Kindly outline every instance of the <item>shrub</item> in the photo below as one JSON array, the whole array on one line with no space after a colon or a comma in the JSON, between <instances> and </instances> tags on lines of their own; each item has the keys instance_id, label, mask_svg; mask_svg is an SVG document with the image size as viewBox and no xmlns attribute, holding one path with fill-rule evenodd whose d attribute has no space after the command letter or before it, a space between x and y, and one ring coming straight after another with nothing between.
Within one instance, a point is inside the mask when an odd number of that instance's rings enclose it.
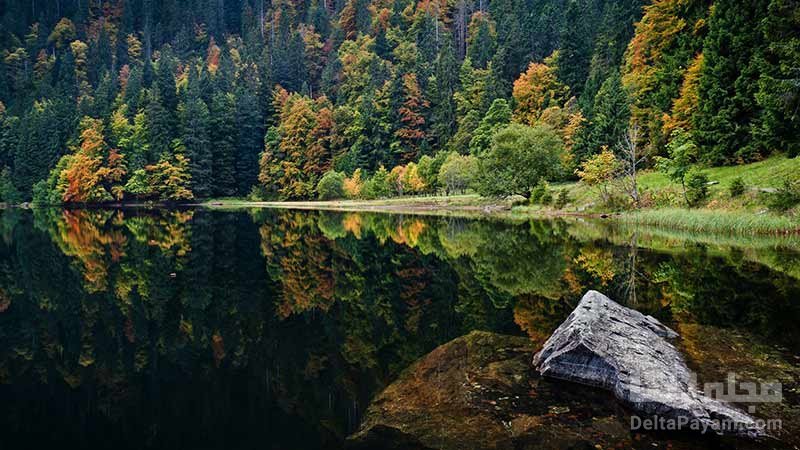
<instances>
[{"instance_id":1,"label":"shrub","mask_svg":"<svg viewBox=\"0 0 800 450\"><path fill-rule=\"evenodd\" d=\"M686 199L689 206L696 206L705 200L708 196L708 179L707 175L695 167L693 167L687 172L685 180L686 192Z\"/></svg>"},{"instance_id":2,"label":"shrub","mask_svg":"<svg viewBox=\"0 0 800 450\"><path fill-rule=\"evenodd\" d=\"M318 183L316 189L318 198L321 200L326 200L339 199L345 197L344 184L345 176L340 172L331 170L325 173Z\"/></svg>"},{"instance_id":3,"label":"shrub","mask_svg":"<svg viewBox=\"0 0 800 450\"><path fill-rule=\"evenodd\" d=\"M15 204L21 202L21 195L12 182L10 168L6 167L0 173L0 201L10 204Z\"/></svg>"},{"instance_id":4,"label":"shrub","mask_svg":"<svg viewBox=\"0 0 800 450\"><path fill-rule=\"evenodd\" d=\"M250 192L247 196L247 200L256 202L259 201L264 201L270 199L271 196L269 191L261 184L257 184L252 187Z\"/></svg>"},{"instance_id":5,"label":"shrub","mask_svg":"<svg viewBox=\"0 0 800 450\"><path fill-rule=\"evenodd\" d=\"M562 209L570 202L569 193L567 189L560 189L556 198L554 206L558 209Z\"/></svg>"},{"instance_id":6,"label":"shrub","mask_svg":"<svg viewBox=\"0 0 800 450\"><path fill-rule=\"evenodd\" d=\"M617 159L613 152L604 146L602 152L591 157L582 163L580 169L574 171L581 181L589 186L596 186L600 188L601 199L604 203L608 203L611 193L609 189L610 184L619 173L622 167L622 163Z\"/></svg>"},{"instance_id":7,"label":"shrub","mask_svg":"<svg viewBox=\"0 0 800 450\"><path fill-rule=\"evenodd\" d=\"M746 185L742 177L737 177L730 183L729 189L730 197L735 198L740 196L744 194L746 190Z\"/></svg>"},{"instance_id":8,"label":"shrub","mask_svg":"<svg viewBox=\"0 0 800 450\"><path fill-rule=\"evenodd\" d=\"M361 193L362 197L366 199L374 199L390 197L392 192L392 188L389 182L389 173L382 165L369 180L364 183Z\"/></svg>"},{"instance_id":9,"label":"shrub","mask_svg":"<svg viewBox=\"0 0 800 450\"><path fill-rule=\"evenodd\" d=\"M438 184L445 189L446 193L462 192L473 184L477 174L478 166L476 158L470 155L461 155L456 152L450 152L447 156L440 168L438 176Z\"/></svg>"},{"instance_id":10,"label":"shrub","mask_svg":"<svg viewBox=\"0 0 800 450\"><path fill-rule=\"evenodd\" d=\"M360 198L362 194L364 183L362 179L362 170L359 168L354 171L352 176L344 179L343 183L343 187L344 193L346 197L351 199Z\"/></svg>"},{"instance_id":11,"label":"shrub","mask_svg":"<svg viewBox=\"0 0 800 450\"><path fill-rule=\"evenodd\" d=\"M544 192L540 198L539 202L543 205L550 205L553 201L553 197L552 192L548 189L544 191Z\"/></svg>"},{"instance_id":12,"label":"shrub","mask_svg":"<svg viewBox=\"0 0 800 450\"><path fill-rule=\"evenodd\" d=\"M800 183L790 181L788 178L776 192L772 194L768 204L771 209L782 211L787 211L800 203Z\"/></svg>"},{"instance_id":13,"label":"shrub","mask_svg":"<svg viewBox=\"0 0 800 450\"><path fill-rule=\"evenodd\" d=\"M564 153L564 144L562 138L548 125L538 125L531 127L519 124L512 124L500 130L493 136L491 148L480 159L480 173L477 185L480 195L492 197L503 197L515 194L530 197L531 191L541 179L553 179L561 173L561 158Z\"/></svg>"},{"instance_id":14,"label":"shrub","mask_svg":"<svg viewBox=\"0 0 800 450\"><path fill-rule=\"evenodd\" d=\"M532 190L531 189L530 200L529 198L531 204L542 204L544 205L549 204L549 201L544 201L548 199L552 201L552 195L549 194L549 184L544 180L540 180Z\"/></svg>"}]
</instances>

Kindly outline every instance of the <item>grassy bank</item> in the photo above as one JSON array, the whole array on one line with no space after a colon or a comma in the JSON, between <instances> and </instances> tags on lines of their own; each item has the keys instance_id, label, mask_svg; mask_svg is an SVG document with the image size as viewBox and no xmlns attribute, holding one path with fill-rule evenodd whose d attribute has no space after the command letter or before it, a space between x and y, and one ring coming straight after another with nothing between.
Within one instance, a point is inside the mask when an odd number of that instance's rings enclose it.
<instances>
[{"instance_id":1,"label":"grassy bank","mask_svg":"<svg viewBox=\"0 0 800 450\"><path fill-rule=\"evenodd\" d=\"M665 209L640 210L619 215L617 219L627 223L646 225L662 228L683 230L704 233L737 234L800 234L800 219L768 213L761 214L743 211L667 208Z\"/></svg>"},{"instance_id":2,"label":"grassy bank","mask_svg":"<svg viewBox=\"0 0 800 450\"><path fill-rule=\"evenodd\" d=\"M605 216L622 223L693 232L735 235L800 235L800 218L797 210L782 214L769 211L766 205L770 194L789 177L800 177L800 158L774 157L763 161L743 166L711 168L705 170L710 182L708 199L702 207L694 208L683 207L680 187L670 181L661 173L654 171L643 171L639 178L640 190L651 199L651 204L643 209L612 214L600 201L598 191L580 183L559 183L551 186L553 196L562 188L569 193L569 203L559 210L551 206L524 204L521 197L501 200L483 198L474 194L446 196L421 196L366 200L256 202L239 199L215 199L204 202L203 206L214 208L268 207L273 208L343 211L363 211L469 217L488 217L523 220L538 217L569 216ZM745 194L734 198L729 195L729 186L738 176L743 179L747 187Z\"/></svg>"}]
</instances>

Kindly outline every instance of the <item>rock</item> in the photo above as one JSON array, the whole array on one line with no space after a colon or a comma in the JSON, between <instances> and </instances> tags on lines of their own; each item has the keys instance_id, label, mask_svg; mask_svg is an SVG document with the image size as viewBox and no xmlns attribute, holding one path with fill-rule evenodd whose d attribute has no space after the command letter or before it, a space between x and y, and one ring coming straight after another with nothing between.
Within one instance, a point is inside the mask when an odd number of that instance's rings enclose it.
<instances>
[{"instance_id":1,"label":"rock","mask_svg":"<svg viewBox=\"0 0 800 450\"><path fill-rule=\"evenodd\" d=\"M530 366L530 357L538 345L528 338L481 332L472 332L440 346L402 372L397 379L374 398L367 409L359 430L347 439L347 447L351 449L471 449L523 450L594 448L599 441L606 448L641 448L657 441L662 449L672 443L654 436L641 436L631 431L629 418L610 393L602 390L557 381L545 382ZM707 443L672 448L704 449Z\"/></svg>"},{"instance_id":2,"label":"rock","mask_svg":"<svg viewBox=\"0 0 800 450\"><path fill-rule=\"evenodd\" d=\"M533 365L541 375L609 390L621 401L635 411L650 418L657 416L668 420L685 421L681 430L712 430L719 434L730 434L752 437L764 436L764 432L752 417L723 402L703 396L697 389L695 381L681 354L667 339L677 338L677 334L652 317L622 306L597 291L588 291L570 315L549 338L540 352L534 356ZM719 426L722 422L736 425L728 428Z\"/></svg>"},{"instance_id":3,"label":"rock","mask_svg":"<svg viewBox=\"0 0 800 450\"><path fill-rule=\"evenodd\" d=\"M348 447L361 449L386 448L391 442L402 442L404 448L428 448L449 449L482 448L513 449L512 436L507 424L512 417L507 417L516 409L509 400L497 401L502 397L525 395L530 389L527 375L518 381L514 375L530 373L529 356L535 349L532 342L525 338L481 332L473 332L440 346L405 370L398 378L373 400L368 408L359 431L348 439ZM502 403L504 412L496 409Z\"/></svg>"}]
</instances>

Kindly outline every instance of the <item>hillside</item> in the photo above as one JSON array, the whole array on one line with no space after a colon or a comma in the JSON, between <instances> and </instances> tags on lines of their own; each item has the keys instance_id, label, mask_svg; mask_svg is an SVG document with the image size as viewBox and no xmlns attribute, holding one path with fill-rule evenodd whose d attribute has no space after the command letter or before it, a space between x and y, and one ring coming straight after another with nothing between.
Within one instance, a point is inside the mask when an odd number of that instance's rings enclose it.
<instances>
[{"instance_id":1,"label":"hillside","mask_svg":"<svg viewBox=\"0 0 800 450\"><path fill-rule=\"evenodd\" d=\"M562 182L574 177L575 170L607 148L624 164L628 147L646 158L643 169L653 168L658 158L684 152L687 165L734 167L778 154L793 156L800 150L800 88L796 77L800 61L800 18L795 0L772 0L712 2L705 0L317 0L306 2L283 0L136 0L80 1L6 0L0 7L0 201L34 200L40 204L158 201L183 202L222 196L277 200L305 200L320 197L382 198L397 195L460 192L471 186L485 197L528 196L539 181Z\"/></svg>"}]
</instances>

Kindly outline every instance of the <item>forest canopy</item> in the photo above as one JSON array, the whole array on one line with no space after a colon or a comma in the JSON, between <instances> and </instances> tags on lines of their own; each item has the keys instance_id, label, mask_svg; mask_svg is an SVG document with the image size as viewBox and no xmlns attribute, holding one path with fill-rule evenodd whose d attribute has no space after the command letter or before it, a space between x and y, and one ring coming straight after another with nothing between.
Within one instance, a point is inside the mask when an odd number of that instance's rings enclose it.
<instances>
[{"instance_id":1,"label":"forest canopy","mask_svg":"<svg viewBox=\"0 0 800 450\"><path fill-rule=\"evenodd\" d=\"M0 9L0 201L34 200L45 203L139 200L170 201L252 195L262 198L307 199L340 193L376 197L474 188L488 195L529 194L538 181L571 178L582 163L606 150L618 153L632 126L651 166L659 156L669 156L670 140L677 135L696 146L692 163L723 165L747 163L777 153L800 154L800 6L797 0L714 1L704 0L163 0L3 0ZM525 182L510 179L527 164L518 151L541 149L551 167L531 169Z\"/></svg>"}]
</instances>

